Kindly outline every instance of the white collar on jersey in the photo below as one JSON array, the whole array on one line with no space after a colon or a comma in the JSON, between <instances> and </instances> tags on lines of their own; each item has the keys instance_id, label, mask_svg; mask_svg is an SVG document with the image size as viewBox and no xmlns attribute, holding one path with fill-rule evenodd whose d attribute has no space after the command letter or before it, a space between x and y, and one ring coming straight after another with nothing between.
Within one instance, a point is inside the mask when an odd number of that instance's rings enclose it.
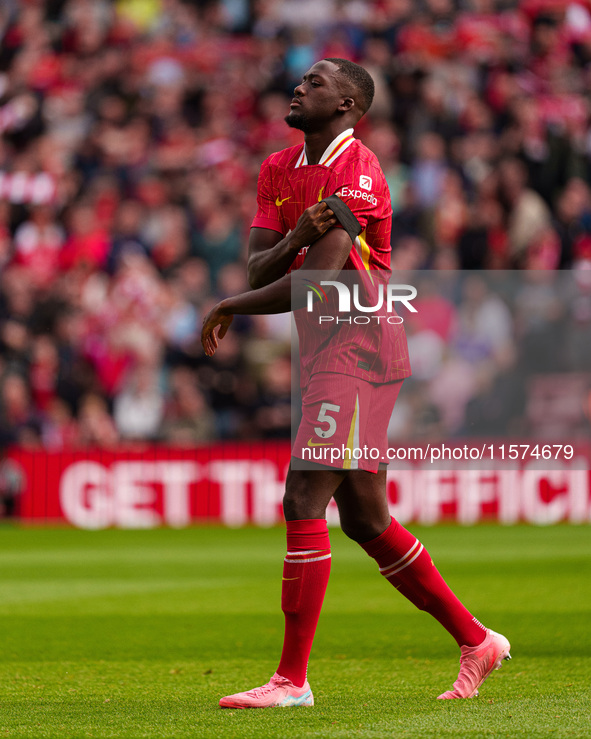
<instances>
[{"instance_id":1,"label":"white collar on jersey","mask_svg":"<svg viewBox=\"0 0 591 739\"><path fill-rule=\"evenodd\" d=\"M329 145L318 162L319 165L330 166L340 155L344 151L354 142L353 132L354 128L349 128L344 131L335 138ZM295 165L295 168L308 165L305 143Z\"/></svg>"}]
</instances>

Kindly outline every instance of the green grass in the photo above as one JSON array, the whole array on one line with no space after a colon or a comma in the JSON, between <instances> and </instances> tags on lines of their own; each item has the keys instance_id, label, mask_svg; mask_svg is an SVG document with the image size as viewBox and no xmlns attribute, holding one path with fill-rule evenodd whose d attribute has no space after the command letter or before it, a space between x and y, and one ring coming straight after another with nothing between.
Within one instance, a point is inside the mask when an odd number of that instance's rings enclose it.
<instances>
[{"instance_id":1,"label":"green grass","mask_svg":"<svg viewBox=\"0 0 591 739\"><path fill-rule=\"evenodd\" d=\"M0 537L0 737L325 737L591 737L591 531L588 527L516 528L482 526L473 528L445 527L412 530L421 538L452 587L482 621L511 638L513 658L483 686L478 700L437 702L434 698L456 679L459 653L453 641L430 616L415 610L377 574L375 563L338 531L333 532L333 571L308 674L317 700L314 708L256 711L221 711L217 706L219 696L265 683L276 668L282 633L279 593L284 543L283 531L200 529L133 532L1 528Z\"/></svg>"}]
</instances>

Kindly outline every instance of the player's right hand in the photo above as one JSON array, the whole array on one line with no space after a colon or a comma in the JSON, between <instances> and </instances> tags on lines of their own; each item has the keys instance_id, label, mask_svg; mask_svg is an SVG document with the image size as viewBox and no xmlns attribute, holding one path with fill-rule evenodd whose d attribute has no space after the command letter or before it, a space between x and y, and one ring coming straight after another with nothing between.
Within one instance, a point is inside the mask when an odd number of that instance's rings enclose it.
<instances>
[{"instance_id":1,"label":"player's right hand","mask_svg":"<svg viewBox=\"0 0 591 739\"><path fill-rule=\"evenodd\" d=\"M325 202L319 202L303 211L292 233L292 241L295 241L298 248L310 245L316 241L330 229L337 224L337 220L332 211Z\"/></svg>"},{"instance_id":2,"label":"player's right hand","mask_svg":"<svg viewBox=\"0 0 591 739\"><path fill-rule=\"evenodd\" d=\"M203 323L201 337L201 342L204 350L207 356L213 356L218 346L218 340L223 338L233 320L233 315L223 310L223 301L214 306L204 318ZM216 326L220 326L217 338L215 332Z\"/></svg>"}]
</instances>

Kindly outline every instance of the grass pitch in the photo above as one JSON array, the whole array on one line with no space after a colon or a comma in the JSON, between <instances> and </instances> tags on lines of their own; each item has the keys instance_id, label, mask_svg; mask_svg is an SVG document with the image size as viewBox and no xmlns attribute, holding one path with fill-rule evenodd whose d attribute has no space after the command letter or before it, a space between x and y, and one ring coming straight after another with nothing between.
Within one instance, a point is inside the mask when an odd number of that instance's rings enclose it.
<instances>
[{"instance_id":1,"label":"grass pitch","mask_svg":"<svg viewBox=\"0 0 591 739\"><path fill-rule=\"evenodd\" d=\"M276 668L283 631L279 602L284 539L283 530L188 529L136 532L1 528L0 536L0 737L256 737L590 737L591 731L591 531L590 527L512 528L481 526L473 528L443 527L411 530L420 537L451 586L482 621L510 637L513 659L485 683L477 700L440 702L435 699L457 676L459 651L447 633L426 614L417 611L378 575L375 563L338 531L333 531L333 570L309 670L316 707L259 711L220 710L217 705L219 696L265 683Z\"/></svg>"}]
</instances>

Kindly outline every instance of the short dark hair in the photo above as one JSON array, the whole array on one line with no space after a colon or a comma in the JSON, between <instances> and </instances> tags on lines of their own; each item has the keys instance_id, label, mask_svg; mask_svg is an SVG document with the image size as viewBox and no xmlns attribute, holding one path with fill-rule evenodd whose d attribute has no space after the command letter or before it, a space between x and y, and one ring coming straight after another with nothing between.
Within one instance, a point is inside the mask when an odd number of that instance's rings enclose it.
<instances>
[{"instance_id":1,"label":"short dark hair","mask_svg":"<svg viewBox=\"0 0 591 739\"><path fill-rule=\"evenodd\" d=\"M357 101L364 114L368 110L372 103L375 91L375 86L371 75L361 66L348 60L340 58L326 58L323 60L335 64L338 68L340 76L344 78L346 82L353 86L358 94Z\"/></svg>"}]
</instances>

